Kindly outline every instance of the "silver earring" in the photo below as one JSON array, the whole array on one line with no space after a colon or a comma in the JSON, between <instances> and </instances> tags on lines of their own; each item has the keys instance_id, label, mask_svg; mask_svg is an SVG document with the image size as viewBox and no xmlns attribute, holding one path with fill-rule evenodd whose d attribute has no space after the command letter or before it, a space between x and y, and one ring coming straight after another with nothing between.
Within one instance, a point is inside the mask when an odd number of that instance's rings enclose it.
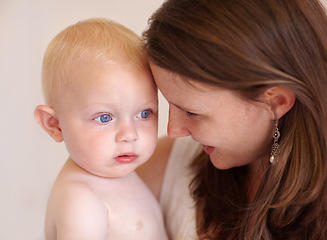
<instances>
[{"instance_id":1,"label":"silver earring","mask_svg":"<svg viewBox=\"0 0 327 240\"><path fill-rule=\"evenodd\" d=\"M272 147L270 157L270 163L274 163L275 158L277 154L279 146L278 140L280 137L280 133L278 127L278 120L276 120L275 125L275 130L273 136L274 141Z\"/></svg>"}]
</instances>

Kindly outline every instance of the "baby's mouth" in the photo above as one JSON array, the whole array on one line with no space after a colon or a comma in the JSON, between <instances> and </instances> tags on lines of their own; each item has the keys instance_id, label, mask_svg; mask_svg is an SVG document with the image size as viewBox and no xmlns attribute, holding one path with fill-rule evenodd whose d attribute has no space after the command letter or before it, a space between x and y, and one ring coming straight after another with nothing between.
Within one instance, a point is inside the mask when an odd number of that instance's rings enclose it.
<instances>
[{"instance_id":1,"label":"baby's mouth","mask_svg":"<svg viewBox=\"0 0 327 240\"><path fill-rule=\"evenodd\" d=\"M136 154L132 153L124 153L126 154L117 155L119 156L115 157L116 161L120 162L121 163L126 164L134 162L138 157Z\"/></svg>"}]
</instances>

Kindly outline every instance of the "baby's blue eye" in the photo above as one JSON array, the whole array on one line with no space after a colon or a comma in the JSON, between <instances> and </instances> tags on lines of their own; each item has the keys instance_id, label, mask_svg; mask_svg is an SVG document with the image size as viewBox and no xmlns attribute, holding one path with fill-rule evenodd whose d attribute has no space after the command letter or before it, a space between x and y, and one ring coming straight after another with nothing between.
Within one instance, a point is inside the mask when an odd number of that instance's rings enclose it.
<instances>
[{"instance_id":1,"label":"baby's blue eye","mask_svg":"<svg viewBox=\"0 0 327 240\"><path fill-rule=\"evenodd\" d=\"M144 119L148 118L150 114L150 110L144 110L140 112L138 116L139 117Z\"/></svg>"},{"instance_id":2,"label":"baby's blue eye","mask_svg":"<svg viewBox=\"0 0 327 240\"><path fill-rule=\"evenodd\" d=\"M105 114L101 115L93 119L95 120L102 123L107 123L112 120L112 117L108 114Z\"/></svg>"}]
</instances>

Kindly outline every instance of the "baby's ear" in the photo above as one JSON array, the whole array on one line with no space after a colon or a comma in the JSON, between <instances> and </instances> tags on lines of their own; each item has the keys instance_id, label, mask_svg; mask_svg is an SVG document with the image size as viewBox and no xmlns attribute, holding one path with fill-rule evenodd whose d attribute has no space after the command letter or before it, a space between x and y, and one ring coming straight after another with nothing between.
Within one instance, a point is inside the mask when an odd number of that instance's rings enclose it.
<instances>
[{"instance_id":1,"label":"baby's ear","mask_svg":"<svg viewBox=\"0 0 327 240\"><path fill-rule=\"evenodd\" d=\"M59 122L57 118L55 116L55 112L53 108L44 105L40 105L35 108L34 115L34 117L36 121L53 139L58 142L62 142L63 140L63 135L61 130L59 126Z\"/></svg>"},{"instance_id":2,"label":"baby's ear","mask_svg":"<svg viewBox=\"0 0 327 240\"><path fill-rule=\"evenodd\" d=\"M294 105L296 98L294 92L287 88L276 86L278 87L273 87L268 89L263 93L262 97L263 97L265 102L267 102L270 106L272 111L275 118L275 119L279 119L289 111Z\"/></svg>"}]
</instances>

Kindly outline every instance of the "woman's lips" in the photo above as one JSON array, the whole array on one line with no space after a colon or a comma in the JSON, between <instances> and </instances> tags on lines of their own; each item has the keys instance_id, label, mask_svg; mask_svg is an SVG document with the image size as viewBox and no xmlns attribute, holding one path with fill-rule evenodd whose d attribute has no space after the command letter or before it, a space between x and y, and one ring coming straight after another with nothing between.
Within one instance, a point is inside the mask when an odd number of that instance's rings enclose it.
<instances>
[{"instance_id":1,"label":"woman's lips","mask_svg":"<svg viewBox=\"0 0 327 240\"><path fill-rule=\"evenodd\" d=\"M131 163L135 161L138 157L137 155L130 153L126 153L128 154L122 154L116 157L115 158L117 162L125 164Z\"/></svg>"},{"instance_id":2,"label":"woman's lips","mask_svg":"<svg viewBox=\"0 0 327 240\"><path fill-rule=\"evenodd\" d=\"M215 148L210 146L203 145L203 150L209 155L213 152Z\"/></svg>"}]
</instances>

